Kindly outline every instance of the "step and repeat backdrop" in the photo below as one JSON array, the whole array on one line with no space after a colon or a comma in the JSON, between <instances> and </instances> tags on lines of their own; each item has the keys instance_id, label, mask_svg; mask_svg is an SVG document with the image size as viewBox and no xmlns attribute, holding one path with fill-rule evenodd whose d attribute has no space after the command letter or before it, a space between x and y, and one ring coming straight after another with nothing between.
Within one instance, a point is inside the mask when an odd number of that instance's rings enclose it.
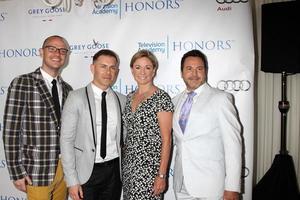
<instances>
[{"instance_id":1,"label":"step and repeat backdrop","mask_svg":"<svg viewBox=\"0 0 300 200\"><path fill-rule=\"evenodd\" d=\"M159 61L159 68L155 81L156 85L168 92L172 98L180 92L185 89L180 73L180 61L183 54L191 49L199 49L207 55L209 62L208 81L210 85L233 94L243 128L244 157L243 162L243 199L251 200L253 165L253 123L254 105L253 101L254 77L254 52L251 7L249 0L122 0L4 0L0 0L0 137L0 200L25 200L27 195L16 190L9 178L3 147L2 137L3 125L3 115L8 86L15 76L33 71L41 65L41 60L38 50L46 37L54 34L63 36L68 40L71 50L69 63L62 73L62 77L76 89L84 86L89 83L92 77L89 69L94 53L101 49L108 48L113 50L119 54L121 62L119 76L112 89L127 94L137 88L130 72L129 62L133 54L140 49L149 49L156 55ZM171 163L169 183L169 188L165 196L165 200L175 200L172 188L173 164Z\"/></svg>"}]
</instances>

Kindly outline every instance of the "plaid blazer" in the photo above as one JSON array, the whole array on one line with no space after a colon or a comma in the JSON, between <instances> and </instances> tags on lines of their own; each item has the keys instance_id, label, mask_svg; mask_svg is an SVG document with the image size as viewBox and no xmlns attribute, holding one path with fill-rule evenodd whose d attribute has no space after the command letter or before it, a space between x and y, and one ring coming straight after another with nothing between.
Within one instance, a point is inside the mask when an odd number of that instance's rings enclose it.
<instances>
[{"instance_id":1,"label":"plaid blazer","mask_svg":"<svg viewBox=\"0 0 300 200\"><path fill-rule=\"evenodd\" d=\"M48 89L39 69L31 73L19 76L13 80L9 86L4 114L3 140L7 165L11 179L16 180L20 179L27 175L31 178L34 186L45 186L50 185L54 178L59 157L60 150L59 145L60 123L57 119L51 94ZM62 104L63 105L69 92L73 88L59 77L58 78L61 83L63 95Z\"/></svg>"}]
</instances>

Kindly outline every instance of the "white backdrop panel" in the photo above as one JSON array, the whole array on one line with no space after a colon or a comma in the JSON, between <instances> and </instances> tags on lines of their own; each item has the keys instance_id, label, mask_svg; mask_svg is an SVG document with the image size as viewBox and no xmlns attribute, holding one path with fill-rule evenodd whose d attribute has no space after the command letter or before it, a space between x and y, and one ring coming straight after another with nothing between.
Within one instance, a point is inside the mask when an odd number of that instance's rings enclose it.
<instances>
[{"instance_id":1,"label":"white backdrop panel","mask_svg":"<svg viewBox=\"0 0 300 200\"><path fill-rule=\"evenodd\" d=\"M244 149L244 190L243 199L251 200L253 165L253 113L254 49L253 45L251 8L248 0L239 0L233 1L219 0L113 0L111 4L99 3L97 9L91 1L85 0L81 6L75 5L76 0L61 0L62 4L54 8L46 6L42 0L1 0L0 5L0 128L0 134L2 139L3 119L3 114L8 85L15 76L30 72L40 66L41 62L38 51L44 39L49 35L56 34L63 36L67 39L72 50L68 66L63 70L62 77L76 89L85 86L91 79L91 74L89 70L92 55L100 49L109 48L117 52L120 56L121 61L119 77L113 88L118 91L127 94L135 88L135 84L130 73L129 63L132 55L139 49L148 49L154 52L159 61L159 69L155 81L158 86L165 90L173 97L185 88L180 76L180 59L185 52L192 49L199 49L208 55L209 65L208 82L213 86L233 93L243 127ZM3 144L1 139L0 146L0 199L25 199L25 195L14 188L9 178L3 150ZM171 162L169 189L165 196L166 200L174 199L172 187L173 164ZM63 5L68 2L71 6L69 12ZM230 87L235 79L236 89ZM228 88L224 88L223 81L227 82Z\"/></svg>"}]
</instances>

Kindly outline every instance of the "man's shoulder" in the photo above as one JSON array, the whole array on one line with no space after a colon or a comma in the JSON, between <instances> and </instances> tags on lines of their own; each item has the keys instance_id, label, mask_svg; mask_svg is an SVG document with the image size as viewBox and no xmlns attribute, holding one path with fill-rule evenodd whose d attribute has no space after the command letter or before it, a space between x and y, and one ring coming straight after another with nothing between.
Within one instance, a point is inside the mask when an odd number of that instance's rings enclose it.
<instances>
[{"instance_id":1,"label":"man's shoulder","mask_svg":"<svg viewBox=\"0 0 300 200\"><path fill-rule=\"evenodd\" d=\"M175 95L172 99L173 100L180 98L181 94L182 96L183 91Z\"/></svg>"},{"instance_id":2,"label":"man's shoulder","mask_svg":"<svg viewBox=\"0 0 300 200\"><path fill-rule=\"evenodd\" d=\"M181 92L177 94L177 95L172 98L172 101L174 105L176 105L178 101L179 101L182 96L184 92L184 91Z\"/></svg>"},{"instance_id":3,"label":"man's shoulder","mask_svg":"<svg viewBox=\"0 0 300 200\"><path fill-rule=\"evenodd\" d=\"M115 91L114 91L117 96L122 99L126 99L126 95L123 94L119 92Z\"/></svg>"},{"instance_id":4,"label":"man's shoulder","mask_svg":"<svg viewBox=\"0 0 300 200\"><path fill-rule=\"evenodd\" d=\"M69 95L78 96L82 96L86 94L86 87L81 87L83 88L80 88L70 91Z\"/></svg>"},{"instance_id":5,"label":"man's shoulder","mask_svg":"<svg viewBox=\"0 0 300 200\"><path fill-rule=\"evenodd\" d=\"M211 87L211 89L215 95L222 97L227 97L232 96L232 94L223 90L219 90L221 89Z\"/></svg>"},{"instance_id":6,"label":"man's shoulder","mask_svg":"<svg viewBox=\"0 0 300 200\"><path fill-rule=\"evenodd\" d=\"M39 70L35 70L35 71L28 73L22 74L18 76L17 76L13 79L11 84L13 85L17 85L20 84L25 86L26 85L32 85L35 80L36 82L36 80L39 76L38 72L37 71Z\"/></svg>"},{"instance_id":7,"label":"man's shoulder","mask_svg":"<svg viewBox=\"0 0 300 200\"><path fill-rule=\"evenodd\" d=\"M85 89L85 87L81 88L75 90L71 90L68 94L67 99L65 105L70 105L83 104L81 103L86 102L85 99L87 99Z\"/></svg>"},{"instance_id":8,"label":"man's shoulder","mask_svg":"<svg viewBox=\"0 0 300 200\"><path fill-rule=\"evenodd\" d=\"M116 95L116 96L118 100L118 101L120 104L122 108L124 108L126 101L126 96L123 94L119 92L115 91L112 92Z\"/></svg>"},{"instance_id":9,"label":"man's shoulder","mask_svg":"<svg viewBox=\"0 0 300 200\"><path fill-rule=\"evenodd\" d=\"M62 79L63 86L64 88L70 91L73 90L72 86L67 82L63 80Z\"/></svg>"},{"instance_id":10,"label":"man's shoulder","mask_svg":"<svg viewBox=\"0 0 300 200\"><path fill-rule=\"evenodd\" d=\"M214 102L218 102L222 105L225 101L229 101L232 102L233 98L234 98L232 93L227 92L219 89L218 88L210 87L209 90L211 96L214 101Z\"/></svg>"}]
</instances>

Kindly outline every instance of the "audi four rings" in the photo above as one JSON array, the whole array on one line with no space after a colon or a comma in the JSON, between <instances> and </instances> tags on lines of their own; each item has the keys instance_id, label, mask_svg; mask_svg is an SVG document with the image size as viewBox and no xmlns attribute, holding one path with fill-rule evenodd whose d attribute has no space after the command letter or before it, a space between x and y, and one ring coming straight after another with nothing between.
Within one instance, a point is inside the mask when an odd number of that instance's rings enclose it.
<instances>
[{"instance_id":1,"label":"audi four rings","mask_svg":"<svg viewBox=\"0 0 300 200\"><path fill-rule=\"evenodd\" d=\"M251 84L249 80L222 80L218 82L217 87L217 88L221 90L232 91L247 91L251 88Z\"/></svg>"}]
</instances>

